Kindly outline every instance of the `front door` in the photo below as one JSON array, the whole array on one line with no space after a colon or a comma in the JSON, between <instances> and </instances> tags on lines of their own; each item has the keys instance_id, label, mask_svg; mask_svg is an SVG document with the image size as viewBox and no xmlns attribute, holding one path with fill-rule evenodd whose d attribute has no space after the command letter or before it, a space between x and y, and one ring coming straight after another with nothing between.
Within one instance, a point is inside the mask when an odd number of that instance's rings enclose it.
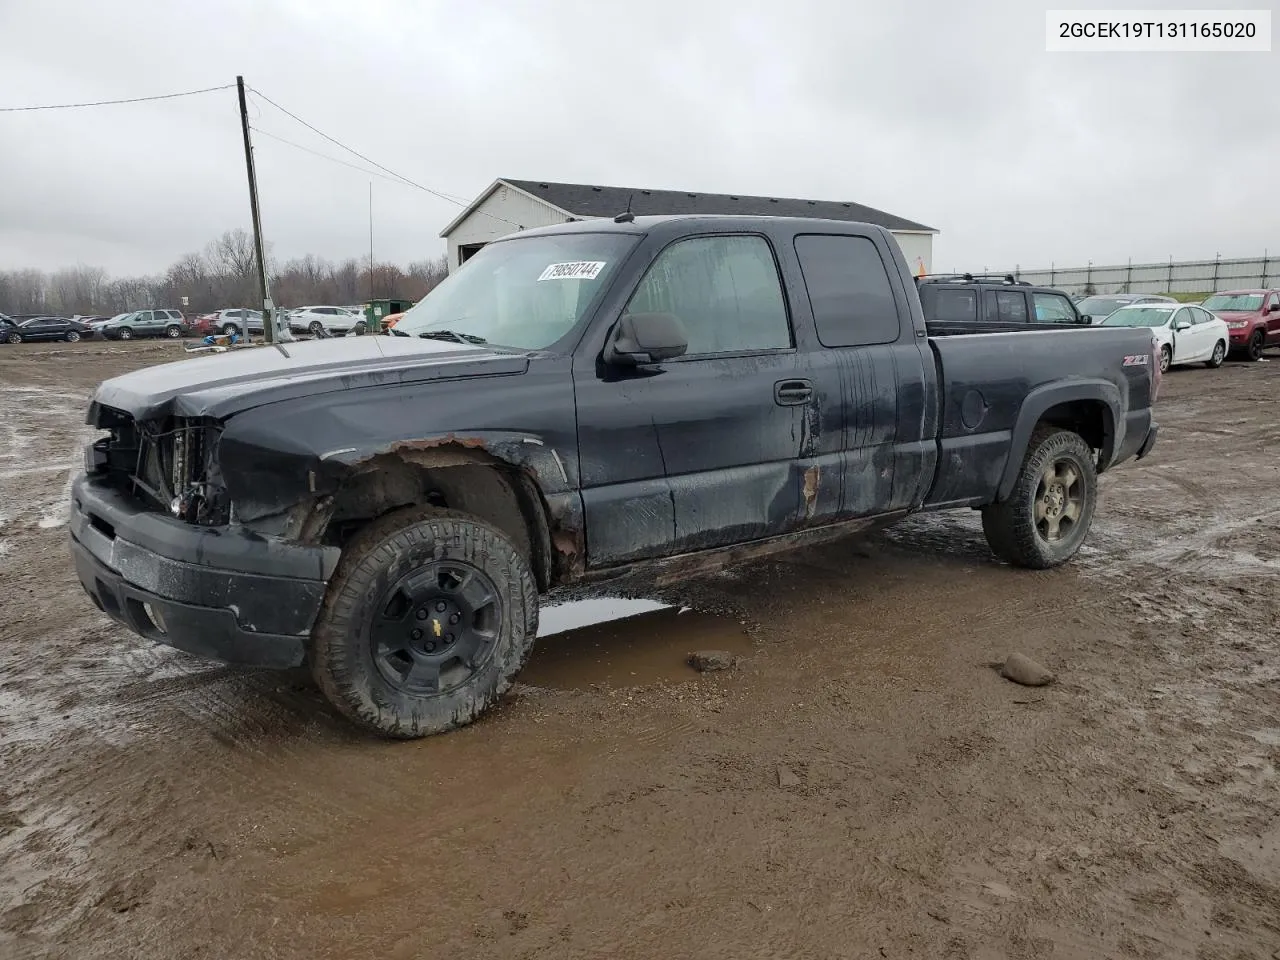
<instances>
[{"instance_id":1,"label":"front door","mask_svg":"<svg viewBox=\"0 0 1280 960\"><path fill-rule=\"evenodd\" d=\"M1268 295L1264 297L1263 308L1263 315L1267 330L1267 343L1272 344L1280 343L1280 291L1273 291Z\"/></svg>"},{"instance_id":2,"label":"front door","mask_svg":"<svg viewBox=\"0 0 1280 960\"><path fill-rule=\"evenodd\" d=\"M1195 359L1197 352L1197 344L1195 334L1195 319L1190 308L1184 307L1175 311L1170 323L1173 334L1173 363L1178 364L1190 362ZM1191 324L1190 329L1182 330L1178 328L1185 324Z\"/></svg>"},{"instance_id":3,"label":"front door","mask_svg":"<svg viewBox=\"0 0 1280 960\"><path fill-rule=\"evenodd\" d=\"M597 566L730 544L780 534L797 524L801 494L798 464L812 384L798 374L793 336L772 247L762 235L717 235L678 240L657 256L623 311L671 314L680 319L689 341L688 353L676 360L635 369L597 368L593 377L580 368L575 376L589 566Z\"/></svg>"}]
</instances>

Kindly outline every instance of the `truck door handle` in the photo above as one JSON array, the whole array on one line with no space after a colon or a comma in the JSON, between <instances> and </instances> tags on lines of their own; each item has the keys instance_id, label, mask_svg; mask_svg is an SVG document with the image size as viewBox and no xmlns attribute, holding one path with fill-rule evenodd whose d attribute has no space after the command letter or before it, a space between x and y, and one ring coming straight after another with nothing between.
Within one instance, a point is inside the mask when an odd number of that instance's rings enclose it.
<instances>
[{"instance_id":1,"label":"truck door handle","mask_svg":"<svg viewBox=\"0 0 1280 960\"><path fill-rule=\"evenodd\" d=\"M813 397L813 387L811 381L802 379L796 380L786 380L775 383L774 390L775 402L780 405L798 405L808 403Z\"/></svg>"}]
</instances>

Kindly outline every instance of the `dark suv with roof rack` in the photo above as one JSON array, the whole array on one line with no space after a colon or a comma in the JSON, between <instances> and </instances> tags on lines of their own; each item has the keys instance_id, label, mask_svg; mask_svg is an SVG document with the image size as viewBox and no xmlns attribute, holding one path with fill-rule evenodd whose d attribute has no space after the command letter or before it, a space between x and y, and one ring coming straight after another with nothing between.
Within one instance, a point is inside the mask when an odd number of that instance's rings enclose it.
<instances>
[{"instance_id":1,"label":"dark suv with roof rack","mask_svg":"<svg viewBox=\"0 0 1280 960\"><path fill-rule=\"evenodd\" d=\"M1069 297L1061 290L1033 285L1009 275L964 274L926 275L916 279L925 318L941 332L951 333L1023 329L1029 324L1086 325L1090 322L1081 315Z\"/></svg>"}]
</instances>

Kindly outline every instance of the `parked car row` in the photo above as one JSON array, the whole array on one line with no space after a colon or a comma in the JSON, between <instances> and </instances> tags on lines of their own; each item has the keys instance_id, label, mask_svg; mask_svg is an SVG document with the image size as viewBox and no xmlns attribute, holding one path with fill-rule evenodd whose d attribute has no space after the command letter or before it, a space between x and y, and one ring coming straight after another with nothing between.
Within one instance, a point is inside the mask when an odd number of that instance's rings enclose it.
<instances>
[{"instance_id":1,"label":"parked car row","mask_svg":"<svg viewBox=\"0 0 1280 960\"><path fill-rule=\"evenodd\" d=\"M979 322L987 329L1015 330L1028 323L1072 324L1150 328L1160 345L1161 370L1177 364L1203 363L1216 368L1232 353L1256 362L1268 346L1280 346L1280 289L1223 291L1199 303L1182 303L1169 296L1154 294L1112 294L1088 296L1072 301L1062 291L1036 286L1009 276L960 274L923 276L916 279L926 319L938 329L959 331Z\"/></svg>"},{"instance_id":2,"label":"parked car row","mask_svg":"<svg viewBox=\"0 0 1280 960\"><path fill-rule=\"evenodd\" d=\"M15 318L0 313L0 342L15 344L24 342L53 341L75 342L92 336L92 329L88 324L75 320L57 317L31 316Z\"/></svg>"}]
</instances>

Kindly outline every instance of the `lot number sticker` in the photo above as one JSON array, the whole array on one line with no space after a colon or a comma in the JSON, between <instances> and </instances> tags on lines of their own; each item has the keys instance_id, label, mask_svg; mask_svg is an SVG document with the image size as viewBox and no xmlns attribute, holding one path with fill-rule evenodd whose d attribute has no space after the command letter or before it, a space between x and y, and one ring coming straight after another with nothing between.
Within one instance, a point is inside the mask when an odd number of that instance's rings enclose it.
<instances>
[{"instance_id":1,"label":"lot number sticker","mask_svg":"<svg viewBox=\"0 0 1280 960\"><path fill-rule=\"evenodd\" d=\"M549 280L568 279L595 279L607 263L602 261L579 261L573 262L558 263L547 266L538 278L538 282Z\"/></svg>"}]
</instances>

